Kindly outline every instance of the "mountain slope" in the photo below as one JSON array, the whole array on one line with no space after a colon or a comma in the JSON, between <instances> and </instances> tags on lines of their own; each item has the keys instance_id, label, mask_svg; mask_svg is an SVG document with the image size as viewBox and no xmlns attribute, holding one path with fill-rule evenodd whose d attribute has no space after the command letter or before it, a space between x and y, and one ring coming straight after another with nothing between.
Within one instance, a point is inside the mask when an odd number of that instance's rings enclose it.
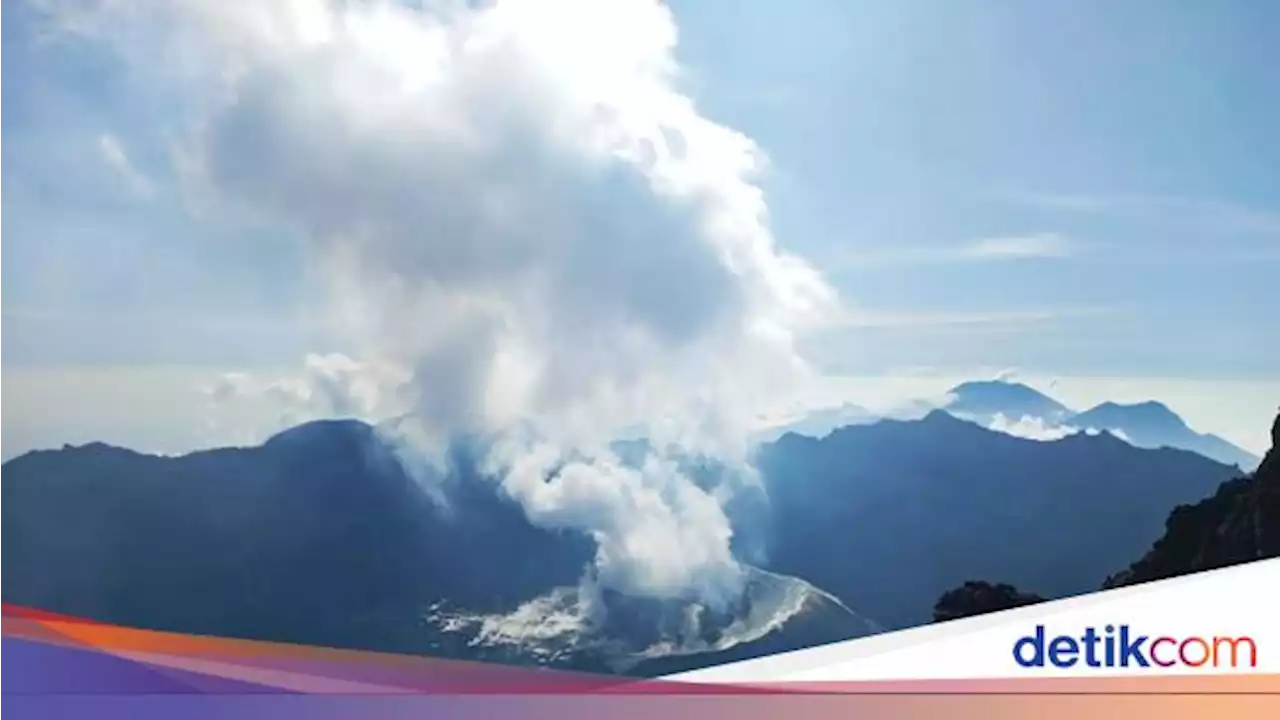
<instances>
[{"instance_id":1,"label":"mountain slope","mask_svg":"<svg viewBox=\"0 0 1280 720\"><path fill-rule=\"evenodd\" d=\"M1177 505L1168 516L1163 533L1140 559L1104 581L1104 589L1163 579L1262 559L1280 557L1280 419L1278 415L1272 426L1272 447L1254 473L1229 480L1221 484L1212 495L1192 504ZM987 613L1042 601L1039 596L1023 594L1010 585L971 581L963 586L944 593L935 606L934 620L940 621Z\"/></svg>"},{"instance_id":2,"label":"mountain slope","mask_svg":"<svg viewBox=\"0 0 1280 720\"><path fill-rule=\"evenodd\" d=\"M1233 469L1186 451L1138 449L1108 434L1070 436L1052 443L1027 440L991 431L938 411L915 423L891 421L839 430L821 440L791 434L761 449L758 463L767 480L773 510L769 568L807 579L891 628L929 622L934 600L945 590L972 578L995 577L1044 595L1061 596L1094 589L1113 570L1140 554L1160 532L1168 508L1203 496L1233 473Z\"/></svg>"}]
</instances>

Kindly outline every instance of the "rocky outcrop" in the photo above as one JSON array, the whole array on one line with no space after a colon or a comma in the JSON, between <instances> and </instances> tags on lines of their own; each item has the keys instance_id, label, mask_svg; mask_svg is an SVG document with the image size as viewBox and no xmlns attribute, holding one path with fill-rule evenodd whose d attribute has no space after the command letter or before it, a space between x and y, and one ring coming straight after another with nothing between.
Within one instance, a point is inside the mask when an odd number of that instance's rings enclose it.
<instances>
[{"instance_id":1,"label":"rocky outcrop","mask_svg":"<svg viewBox=\"0 0 1280 720\"><path fill-rule=\"evenodd\" d=\"M969 581L960 587L949 591L940 598L934 607L933 618L934 622L939 622L1004 610L1041 602L1045 599L1037 595L1020 592L1008 584L993 584L982 581Z\"/></svg>"},{"instance_id":2,"label":"rocky outcrop","mask_svg":"<svg viewBox=\"0 0 1280 720\"><path fill-rule=\"evenodd\" d=\"M1280 449L1280 415L1272 427L1272 447L1254 473L1222 483L1214 495L1195 504L1177 506L1167 519L1165 532L1146 555L1126 569L1108 578L1103 585L1108 588L1150 581L1262 559L1280 556Z\"/></svg>"}]
</instances>

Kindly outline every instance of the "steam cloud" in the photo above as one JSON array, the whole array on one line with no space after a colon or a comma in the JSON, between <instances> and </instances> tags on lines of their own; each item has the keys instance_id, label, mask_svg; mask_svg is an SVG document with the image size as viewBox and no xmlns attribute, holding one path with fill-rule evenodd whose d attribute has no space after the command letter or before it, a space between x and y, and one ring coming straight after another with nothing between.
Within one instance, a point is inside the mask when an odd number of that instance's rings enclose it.
<instances>
[{"instance_id":1,"label":"steam cloud","mask_svg":"<svg viewBox=\"0 0 1280 720\"><path fill-rule=\"evenodd\" d=\"M426 438L476 431L498 439L486 465L536 524L581 530L596 539L598 583L627 593L720 602L741 591L742 570L730 553L731 528L722 508L732 488L700 489L659 448L639 467L624 465L607 445L621 430L643 426L657 448L673 446L745 463L746 426L757 395L785 391L807 371L795 348L797 336L837 313L835 294L811 266L778 250L768 227L763 195L753 181L762 159L750 139L703 117L677 87L676 28L665 6L650 0L437 3L421 9L391 2L178 0L163 3L115 1L64 7L64 24L113 44L149 80L191 113L192 130L181 147L182 175L210 196L305 236L311 257L327 278L332 317L365 362L403 368L411 380L394 386ZM332 358L311 368L333 398L351 367Z\"/></svg>"}]
</instances>

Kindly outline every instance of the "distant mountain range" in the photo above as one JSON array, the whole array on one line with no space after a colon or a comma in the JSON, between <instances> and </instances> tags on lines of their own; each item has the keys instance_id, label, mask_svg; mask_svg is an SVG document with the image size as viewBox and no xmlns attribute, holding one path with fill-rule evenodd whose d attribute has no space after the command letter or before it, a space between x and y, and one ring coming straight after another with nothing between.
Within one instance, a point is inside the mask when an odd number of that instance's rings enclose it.
<instances>
[{"instance_id":1,"label":"distant mountain range","mask_svg":"<svg viewBox=\"0 0 1280 720\"><path fill-rule=\"evenodd\" d=\"M407 474L378 430L358 421L318 421L283 432L257 447L217 449L178 457L157 457L99 444L28 453L3 464L3 601L138 627L638 674L672 672L927 622L938 594L972 577L1000 578L1049 597L1087 591L1136 557L1159 535L1169 508L1203 498L1236 470L1185 450L1136 448L1109 435L1078 434L1048 443L1013 437L937 411L921 419L848 426L819 439L790 434L758 448L767 496L730 505L735 550L749 567L744 596L718 615L677 602L602 595L607 621L581 614L580 580L595 551L589 536L539 529L479 471L471 449L462 442L452 450L443 507ZM724 471L709 460L685 460L700 483ZM645 442L619 444L620 457L644 457Z\"/></svg>"},{"instance_id":2,"label":"distant mountain range","mask_svg":"<svg viewBox=\"0 0 1280 720\"><path fill-rule=\"evenodd\" d=\"M1190 428L1182 418L1160 402L1150 401L1133 404L1106 402L1081 412L1076 412L1054 399L1026 385L1001 381L966 382L951 389L945 409L955 415L989 425L998 416L1012 422L1030 418L1048 426L1077 430L1109 431L1137 447L1152 448L1167 447L1185 449L1226 464L1249 471L1258 465L1258 457L1216 435L1199 433Z\"/></svg>"},{"instance_id":3,"label":"distant mountain range","mask_svg":"<svg viewBox=\"0 0 1280 720\"><path fill-rule=\"evenodd\" d=\"M1007 433L1020 422L1031 421L1041 430L1062 436L1085 431L1106 431L1137 447L1148 448L1170 447L1192 451L1219 462L1249 471L1258 465L1259 457L1216 435L1196 432L1179 416L1162 403L1151 401L1133 404L1105 402L1080 413L1049 396L1024 384L1000 380L964 382L950 389L940 405L922 401L906 404L889 412L878 412L850 403L813 411L785 424L759 432L756 440L770 443L788 433L820 438L842 427L869 424L886 419L918 419L935 409L943 409L955 416Z\"/></svg>"}]
</instances>

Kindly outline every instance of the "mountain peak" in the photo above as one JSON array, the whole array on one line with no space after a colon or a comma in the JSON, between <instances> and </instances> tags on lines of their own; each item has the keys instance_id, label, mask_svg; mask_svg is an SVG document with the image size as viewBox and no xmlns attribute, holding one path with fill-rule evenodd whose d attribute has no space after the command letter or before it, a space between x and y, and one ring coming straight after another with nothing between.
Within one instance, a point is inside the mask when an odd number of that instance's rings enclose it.
<instances>
[{"instance_id":1,"label":"mountain peak","mask_svg":"<svg viewBox=\"0 0 1280 720\"><path fill-rule=\"evenodd\" d=\"M1015 420L1028 416L1054 421L1062 418L1072 412L1064 404L1025 384L1000 380L966 381L949 390L951 401L946 405L947 410L964 415L988 416L1001 415Z\"/></svg>"},{"instance_id":2,"label":"mountain peak","mask_svg":"<svg viewBox=\"0 0 1280 720\"><path fill-rule=\"evenodd\" d=\"M1127 426L1140 425L1148 431L1185 431L1189 429L1184 420L1167 406L1157 401L1150 400L1142 402L1127 404L1106 401L1075 416L1075 423L1085 426L1111 430L1116 429L1128 430Z\"/></svg>"},{"instance_id":3,"label":"mountain peak","mask_svg":"<svg viewBox=\"0 0 1280 720\"><path fill-rule=\"evenodd\" d=\"M944 425L971 424L944 409L934 409L922 418L920 422L929 424Z\"/></svg>"},{"instance_id":4,"label":"mountain peak","mask_svg":"<svg viewBox=\"0 0 1280 720\"><path fill-rule=\"evenodd\" d=\"M1161 402L1154 400L1148 400L1134 403L1119 403L1112 401L1106 401L1085 412L1090 412L1094 410L1106 410L1110 411L1123 410L1155 414L1176 415L1170 408Z\"/></svg>"},{"instance_id":5,"label":"mountain peak","mask_svg":"<svg viewBox=\"0 0 1280 720\"><path fill-rule=\"evenodd\" d=\"M1007 395L1021 394L1026 395L1044 395L1028 385L1017 382L1002 380L975 380L960 383L950 389L949 393L959 395L980 392L996 392Z\"/></svg>"},{"instance_id":6,"label":"mountain peak","mask_svg":"<svg viewBox=\"0 0 1280 720\"><path fill-rule=\"evenodd\" d=\"M362 420L346 418L348 419L324 419L311 421L280 431L266 440L264 446L288 443L306 443L320 441L334 441L347 438L355 438L366 439L373 434L375 428Z\"/></svg>"},{"instance_id":7,"label":"mountain peak","mask_svg":"<svg viewBox=\"0 0 1280 720\"><path fill-rule=\"evenodd\" d=\"M1071 418L1071 424L1078 427L1109 431L1140 447L1172 447L1190 450L1228 465L1235 465L1243 469L1255 468L1259 458L1216 435L1197 433L1175 412L1161 402L1149 400L1143 402L1128 404L1104 402Z\"/></svg>"}]
</instances>

